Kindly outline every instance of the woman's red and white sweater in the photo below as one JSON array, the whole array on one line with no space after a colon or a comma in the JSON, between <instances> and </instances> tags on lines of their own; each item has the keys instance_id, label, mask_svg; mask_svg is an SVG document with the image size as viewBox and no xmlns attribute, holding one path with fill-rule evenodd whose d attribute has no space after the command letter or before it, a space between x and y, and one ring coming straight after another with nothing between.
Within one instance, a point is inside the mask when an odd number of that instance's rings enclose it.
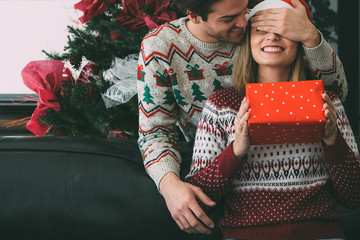
<instances>
[{"instance_id":1,"label":"woman's red and white sweater","mask_svg":"<svg viewBox=\"0 0 360 240\"><path fill-rule=\"evenodd\" d=\"M194 148L191 170L188 176L189 182L202 188L205 193L214 201L218 201L224 197L225 201L224 217L220 222L220 226L225 238L281 240L301 239L315 239L339 237L344 237L342 229L342 213L335 208L338 203L349 207L360 207L360 163L358 149L348 120L341 102L335 94L329 93L338 114L337 124L340 133L334 146L326 146L321 143L312 143L251 146L246 159L238 160L234 157L232 150L232 143L234 139L234 121L242 100L234 88L228 88L215 92L207 101L198 126Z\"/></svg>"}]
</instances>

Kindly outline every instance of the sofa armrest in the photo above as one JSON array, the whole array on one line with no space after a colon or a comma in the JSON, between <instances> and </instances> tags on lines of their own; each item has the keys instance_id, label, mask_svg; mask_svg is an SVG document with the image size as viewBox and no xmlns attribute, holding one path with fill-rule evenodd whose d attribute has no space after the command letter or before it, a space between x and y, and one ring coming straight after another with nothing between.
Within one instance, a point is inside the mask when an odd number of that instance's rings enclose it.
<instances>
[{"instance_id":1,"label":"sofa armrest","mask_svg":"<svg viewBox=\"0 0 360 240\"><path fill-rule=\"evenodd\" d=\"M51 137L1 137L0 142L0 239L103 239L191 239L189 235L179 229L171 217L162 198L153 182L147 175L142 164L136 142L130 141L116 141L96 139L86 139Z\"/></svg>"}]
</instances>

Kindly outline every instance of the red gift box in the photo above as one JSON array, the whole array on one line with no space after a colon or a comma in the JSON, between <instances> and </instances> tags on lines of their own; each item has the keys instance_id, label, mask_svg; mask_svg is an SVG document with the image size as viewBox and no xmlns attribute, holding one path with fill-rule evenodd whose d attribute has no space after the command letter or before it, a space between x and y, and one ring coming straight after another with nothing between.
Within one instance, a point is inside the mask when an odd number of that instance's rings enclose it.
<instances>
[{"instance_id":1,"label":"red gift box","mask_svg":"<svg viewBox=\"0 0 360 240\"><path fill-rule=\"evenodd\" d=\"M315 80L313 81L285 82L263 83L250 83L246 85L246 97L250 106L249 110L250 118L248 122L250 139L252 145L258 145L296 143L306 143L321 142L322 138L324 125L326 121L323 106L322 94L324 90L322 80Z\"/></svg>"}]
</instances>

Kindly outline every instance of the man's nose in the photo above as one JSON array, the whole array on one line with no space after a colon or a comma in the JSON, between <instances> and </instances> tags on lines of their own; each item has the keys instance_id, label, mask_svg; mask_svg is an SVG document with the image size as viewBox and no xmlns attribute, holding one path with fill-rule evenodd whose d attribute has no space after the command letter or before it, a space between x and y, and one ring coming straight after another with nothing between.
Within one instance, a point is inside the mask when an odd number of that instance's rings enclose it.
<instances>
[{"instance_id":1,"label":"man's nose","mask_svg":"<svg viewBox=\"0 0 360 240\"><path fill-rule=\"evenodd\" d=\"M245 16L243 15L239 15L236 20L235 26L236 25L238 27L244 28L246 27L248 23Z\"/></svg>"}]
</instances>

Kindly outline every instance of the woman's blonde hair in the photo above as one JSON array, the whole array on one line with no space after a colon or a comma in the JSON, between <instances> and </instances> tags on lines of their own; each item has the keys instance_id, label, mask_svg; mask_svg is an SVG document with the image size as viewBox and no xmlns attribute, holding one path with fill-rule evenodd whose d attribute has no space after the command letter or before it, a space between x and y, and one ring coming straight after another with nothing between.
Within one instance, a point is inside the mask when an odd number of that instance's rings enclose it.
<instances>
[{"instance_id":1,"label":"woman's blonde hair","mask_svg":"<svg viewBox=\"0 0 360 240\"><path fill-rule=\"evenodd\" d=\"M255 62L251 52L250 39L251 26L248 25L245 31L245 39L240 47L239 52L234 69L233 80L234 78L234 85L237 91L243 96L245 96L245 89L246 83L255 83L257 80L257 73L258 67L256 62ZM303 49L301 44L299 42L298 47L297 55L292 65L292 70L290 74L289 81L293 81L306 80L306 76L304 68L303 53Z\"/></svg>"}]
</instances>

